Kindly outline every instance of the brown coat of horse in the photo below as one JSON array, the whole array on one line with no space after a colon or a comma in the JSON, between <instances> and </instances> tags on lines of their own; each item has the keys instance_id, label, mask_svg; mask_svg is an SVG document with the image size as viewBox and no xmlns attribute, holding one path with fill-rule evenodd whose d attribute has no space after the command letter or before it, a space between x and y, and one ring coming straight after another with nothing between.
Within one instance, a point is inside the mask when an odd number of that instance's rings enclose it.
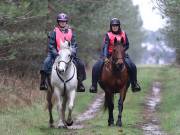
<instances>
[{"instance_id":1,"label":"brown coat of horse","mask_svg":"<svg viewBox=\"0 0 180 135\"><path fill-rule=\"evenodd\" d=\"M124 62L124 58L125 54L123 45L122 41L117 41L116 37L114 41L114 46L112 54L107 63L106 61L102 69L101 77L99 83L102 89L104 90L105 94L105 108L109 107L108 108L109 114L108 125L110 126L114 125L114 121L113 112L114 107L113 98L115 93L119 93L120 95L119 101L118 102L118 106L119 112L118 119L116 123L117 126L121 127L122 125L121 119L123 108L123 103L125 99L127 90L129 86L129 79L128 72L126 66Z\"/></svg>"}]
</instances>

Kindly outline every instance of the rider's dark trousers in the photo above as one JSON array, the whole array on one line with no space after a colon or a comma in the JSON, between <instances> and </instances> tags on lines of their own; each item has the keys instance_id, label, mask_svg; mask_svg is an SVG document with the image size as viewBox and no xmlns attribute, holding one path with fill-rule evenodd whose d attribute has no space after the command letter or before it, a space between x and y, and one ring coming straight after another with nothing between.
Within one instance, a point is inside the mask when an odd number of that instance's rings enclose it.
<instances>
[{"instance_id":1,"label":"rider's dark trousers","mask_svg":"<svg viewBox=\"0 0 180 135\"><path fill-rule=\"evenodd\" d=\"M48 54L44 61L42 66L41 71L43 71L47 74L51 74L52 68L52 66L55 60L55 57L50 53L48 53Z\"/></svg>"},{"instance_id":2,"label":"rider's dark trousers","mask_svg":"<svg viewBox=\"0 0 180 135\"><path fill-rule=\"evenodd\" d=\"M80 82L81 82L86 79L85 65L84 64L80 59L76 57L76 58L73 59L73 63L74 63L77 69L77 77Z\"/></svg>"},{"instance_id":3,"label":"rider's dark trousers","mask_svg":"<svg viewBox=\"0 0 180 135\"><path fill-rule=\"evenodd\" d=\"M133 63L128 54L126 54L125 61L127 68L128 68L128 72L130 76L130 80L131 84L133 84L137 82L137 69L135 64Z\"/></svg>"},{"instance_id":4,"label":"rider's dark trousers","mask_svg":"<svg viewBox=\"0 0 180 135\"><path fill-rule=\"evenodd\" d=\"M101 69L102 71L101 67L102 68L104 62L103 59L99 59L94 65L92 69L92 84L93 86L97 86L97 83L99 79L101 74Z\"/></svg>"}]
</instances>

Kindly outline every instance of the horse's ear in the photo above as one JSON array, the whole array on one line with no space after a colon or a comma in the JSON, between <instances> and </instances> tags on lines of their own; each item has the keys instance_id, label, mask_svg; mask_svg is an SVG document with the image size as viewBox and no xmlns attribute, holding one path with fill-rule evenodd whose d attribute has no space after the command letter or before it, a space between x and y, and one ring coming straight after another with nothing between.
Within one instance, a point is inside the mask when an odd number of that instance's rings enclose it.
<instances>
[{"instance_id":1,"label":"horse's ear","mask_svg":"<svg viewBox=\"0 0 180 135\"><path fill-rule=\"evenodd\" d=\"M117 41L118 43L116 36L114 40L114 45L117 45Z\"/></svg>"}]
</instances>

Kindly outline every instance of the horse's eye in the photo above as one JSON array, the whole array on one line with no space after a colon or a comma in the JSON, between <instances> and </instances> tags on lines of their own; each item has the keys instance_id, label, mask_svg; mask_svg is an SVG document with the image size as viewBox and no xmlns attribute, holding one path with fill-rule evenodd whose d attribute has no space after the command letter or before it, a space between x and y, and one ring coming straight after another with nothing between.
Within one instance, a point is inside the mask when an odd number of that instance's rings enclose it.
<instances>
[{"instance_id":1,"label":"horse's eye","mask_svg":"<svg viewBox=\"0 0 180 135\"><path fill-rule=\"evenodd\" d=\"M68 55L69 59L71 56L72 55Z\"/></svg>"}]
</instances>

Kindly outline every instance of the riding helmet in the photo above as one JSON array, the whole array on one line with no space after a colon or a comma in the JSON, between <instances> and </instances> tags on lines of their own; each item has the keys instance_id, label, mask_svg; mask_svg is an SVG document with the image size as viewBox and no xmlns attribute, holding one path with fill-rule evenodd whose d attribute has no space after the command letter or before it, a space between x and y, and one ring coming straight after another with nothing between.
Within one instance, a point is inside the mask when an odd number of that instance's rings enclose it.
<instances>
[{"instance_id":1,"label":"riding helmet","mask_svg":"<svg viewBox=\"0 0 180 135\"><path fill-rule=\"evenodd\" d=\"M62 21L67 22L68 21L68 17L67 14L63 13L61 13L57 15L57 22Z\"/></svg>"}]
</instances>

